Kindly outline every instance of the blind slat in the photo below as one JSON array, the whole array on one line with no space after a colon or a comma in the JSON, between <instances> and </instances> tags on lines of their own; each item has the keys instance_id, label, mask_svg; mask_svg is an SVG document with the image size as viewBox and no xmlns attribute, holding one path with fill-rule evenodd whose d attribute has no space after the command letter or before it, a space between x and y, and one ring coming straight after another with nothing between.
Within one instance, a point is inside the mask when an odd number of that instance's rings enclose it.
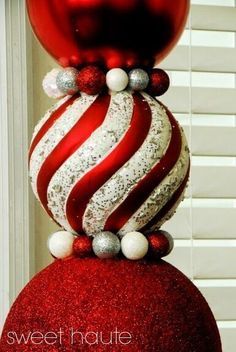
<instances>
[{"instance_id":1,"label":"blind slat","mask_svg":"<svg viewBox=\"0 0 236 352\"><path fill-rule=\"evenodd\" d=\"M187 138L191 144L191 151L193 155L208 156L236 156L236 127L208 126L192 126L190 134L190 126L184 126L184 128ZM191 135L191 141L189 140Z\"/></svg>"},{"instance_id":2,"label":"blind slat","mask_svg":"<svg viewBox=\"0 0 236 352\"><path fill-rule=\"evenodd\" d=\"M204 279L213 278L211 279L217 278L228 279L232 279L236 277L235 254L236 247L231 246L227 246L227 241L225 241L225 244L221 246L214 246L214 241L211 241L213 245L209 246L193 246L193 258L194 278L199 279Z\"/></svg>"},{"instance_id":3,"label":"blind slat","mask_svg":"<svg viewBox=\"0 0 236 352\"><path fill-rule=\"evenodd\" d=\"M191 232L194 239L236 239L236 228L235 224L236 214L236 207L221 207L217 206L217 201L215 199L216 207L212 207L204 206L200 207L195 205L194 198L191 203L193 204L192 209L189 205L188 207L185 206L186 202L183 202L177 210L175 216L171 218L168 222L163 225L163 229L164 229L172 234L174 238L180 239L184 239L191 238Z\"/></svg>"},{"instance_id":4,"label":"blind slat","mask_svg":"<svg viewBox=\"0 0 236 352\"><path fill-rule=\"evenodd\" d=\"M165 105L169 107L171 111L178 113L189 113L190 109L190 101L192 113L199 114L232 114L230 115L236 114L236 90L229 88L207 88L191 87L191 95L188 87L171 87L165 95L161 99Z\"/></svg>"},{"instance_id":5,"label":"blind slat","mask_svg":"<svg viewBox=\"0 0 236 352\"><path fill-rule=\"evenodd\" d=\"M236 189L235 185L236 175L236 166L198 166L192 165L191 183L192 191L192 196L196 198L236 198Z\"/></svg>"},{"instance_id":6,"label":"blind slat","mask_svg":"<svg viewBox=\"0 0 236 352\"><path fill-rule=\"evenodd\" d=\"M196 5L192 5L191 25L192 29L205 30L236 31L236 7L218 6Z\"/></svg>"},{"instance_id":7,"label":"blind slat","mask_svg":"<svg viewBox=\"0 0 236 352\"><path fill-rule=\"evenodd\" d=\"M210 305L213 311L214 315L217 320L234 320L236 313L235 296L236 298L236 286L230 286L226 287L222 286L210 287L198 286L200 290ZM224 299L221 298L224 297Z\"/></svg>"},{"instance_id":8,"label":"blind slat","mask_svg":"<svg viewBox=\"0 0 236 352\"><path fill-rule=\"evenodd\" d=\"M196 47L192 46L191 51L191 67L192 71L201 72L205 72L234 73L236 70L236 48L228 48L206 47ZM188 71L190 66L190 54L188 46L177 46L173 51L160 65L160 67L166 70L177 70Z\"/></svg>"}]
</instances>

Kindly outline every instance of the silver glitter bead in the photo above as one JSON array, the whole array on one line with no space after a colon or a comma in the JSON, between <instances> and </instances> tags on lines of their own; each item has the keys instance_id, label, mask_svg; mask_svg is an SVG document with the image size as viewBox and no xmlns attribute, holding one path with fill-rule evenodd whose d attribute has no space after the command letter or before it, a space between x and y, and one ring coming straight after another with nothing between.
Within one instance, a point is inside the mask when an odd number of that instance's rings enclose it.
<instances>
[{"instance_id":1,"label":"silver glitter bead","mask_svg":"<svg viewBox=\"0 0 236 352\"><path fill-rule=\"evenodd\" d=\"M129 72L129 86L132 90L137 91L141 91L147 88L149 81L149 77L146 71L145 71L141 69L134 69Z\"/></svg>"},{"instance_id":2,"label":"silver glitter bead","mask_svg":"<svg viewBox=\"0 0 236 352\"><path fill-rule=\"evenodd\" d=\"M119 253L120 249L120 241L118 237L112 233L108 231L104 231L99 233L94 237L92 245L95 255L103 259L107 258L111 258L115 256Z\"/></svg>"},{"instance_id":3,"label":"silver glitter bead","mask_svg":"<svg viewBox=\"0 0 236 352\"><path fill-rule=\"evenodd\" d=\"M75 68L69 67L59 72L56 79L56 83L59 90L64 93L68 95L72 95L76 93L78 90L76 79L78 72Z\"/></svg>"}]
</instances>

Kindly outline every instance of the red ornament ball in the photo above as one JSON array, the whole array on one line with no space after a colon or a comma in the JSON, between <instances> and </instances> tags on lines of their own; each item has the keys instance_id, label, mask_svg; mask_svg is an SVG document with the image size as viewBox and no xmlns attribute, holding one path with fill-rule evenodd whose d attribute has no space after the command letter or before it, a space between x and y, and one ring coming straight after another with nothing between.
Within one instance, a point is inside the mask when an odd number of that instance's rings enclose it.
<instances>
[{"instance_id":1,"label":"red ornament ball","mask_svg":"<svg viewBox=\"0 0 236 352\"><path fill-rule=\"evenodd\" d=\"M189 8L189 0L144 0L26 0L30 22L37 37L47 51L62 65L79 67L93 63L99 64L107 69L118 67L127 68L141 67L145 66L152 67L154 61L160 62L176 44L184 28ZM126 61L129 54L133 59L128 61L128 67ZM87 57L87 50L93 55ZM109 55L113 50L115 54ZM113 66L118 62L119 66Z\"/></svg>"},{"instance_id":2,"label":"red ornament ball","mask_svg":"<svg viewBox=\"0 0 236 352\"><path fill-rule=\"evenodd\" d=\"M21 293L12 307L6 322L0 344L0 352L39 352L43 351L52 352L86 352L90 351L103 352L193 352L222 352L219 334L214 318L205 300L194 284L174 267L162 261L157 263L144 261L135 262L126 260L113 259L101 260L97 258L88 258L82 259L73 258L66 260L57 260L43 271L36 275ZM22 334L29 340L25 344L15 342ZM38 331L38 339L31 335Z\"/></svg>"},{"instance_id":3,"label":"red ornament ball","mask_svg":"<svg viewBox=\"0 0 236 352\"><path fill-rule=\"evenodd\" d=\"M77 84L80 91L85 93L89 95L95 95L99 93L105 85L106 78L104 72L97 67L95 66L88 66L84 68L78 73L77 80Z\"/></svg>"},{"instance_id":4,"label":"red ornament ball","mask_svg":"<svg viewBox=\"0 0 236 352\"><path fill-rule=\"evenodd\" d=\"M90 256L92 253L92 239L89 237L85 235L80 235L76 237L73 244L73 254L77 257L83 258L84 257Z\"/></svg>"},{"instance_id":5,"label":"red ornament ball","mask_svg":"<svg viewBox=\"0 0 236 352\"><path fill-rule=\"evenodd\" d=\"M168 255L172 250L174 246L173 238L172 237L169 233L165 231L159 230L159 231L148 234L147 237L149 244L149 250L148 255L154 259L159 259Z\"/></svg>"},{"instance_id":6,"label":"red ornament ball","mask_svg":"<svg viewBox=\"0 0 236 352\"><path fill-rule=\"evenodd\" d=\"M149 84L147 90L148 93L153 96L160 96L164 94L168 89L170 85L170 80L168 75L164 70L155 68L157 69L155 69L152 70L149 76Z\"/></svg>"}]
</instances>

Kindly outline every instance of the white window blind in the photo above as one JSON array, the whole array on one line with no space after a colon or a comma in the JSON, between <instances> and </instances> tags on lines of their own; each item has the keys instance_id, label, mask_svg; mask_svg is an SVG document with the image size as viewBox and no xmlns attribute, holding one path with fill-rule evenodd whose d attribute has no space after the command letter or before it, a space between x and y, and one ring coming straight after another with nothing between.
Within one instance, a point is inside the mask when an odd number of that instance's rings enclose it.
<instances>
[{"instance_id":1,"label":"white window blind","mask_svg":"<svg viewBox=\"0 0 236 352\"><path fill-rule=\"evenodd\" d=\"M188 188L186 198L177 211L176 215L163 227L175 237L175 250L167 259L179 268L192 279L202 292L208 301L214 313L221 331L224 352L236 352L236 166L236 35L236 8L234 0L193 0L191 8L191 13L187 27L178 45L160 66L168 71L173 85L161 100L170 108L184 128L188 139L192 155L191 181Z\"/></svg>"}]
</instances>

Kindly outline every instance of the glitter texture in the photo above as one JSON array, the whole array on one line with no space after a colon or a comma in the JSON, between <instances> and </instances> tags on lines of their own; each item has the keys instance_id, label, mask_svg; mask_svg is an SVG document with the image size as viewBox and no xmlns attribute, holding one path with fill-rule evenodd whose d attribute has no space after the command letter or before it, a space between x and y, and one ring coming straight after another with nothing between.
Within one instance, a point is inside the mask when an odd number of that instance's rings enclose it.
<instances>
[{"instance_id":1,"label":"glitter texture","mask_svg":"<svg viewBox=\"0 0 236 352\"><path fill-rule=\"evenodd\" d=\"M40 273L31 281L21 293L12 308L5 325L0 346L1 352L85 352L89 351L106 352L222 352L218 330L212 314L205 300L195 286L185 276L172 266L162 261L156 262L141 261L135 262L120 259L102 260L95 258L77 259L73 258L64 261L58 260ZM132 335L131 343L127 345L116 344L104 346L100 343L92 346L85 344L81 347L81 340L75 340L75 345L71 345L70 336L72 328L83 333L90 332L102 332L107 341L110 333L116 329L123 332L127 331ZM12 330L19 334L39 331L44 334L50 331L59 331L60 327L64 333L61 346L58 340L54 345L37 345L29 343L25 345L7 345L7 333Z\"/></svg>"},{"instance_id":2,"label":"glitter texture","mask_svg":"<svg viewBox=\"0 0 236 352\"><path fill-rule=\"evenodd\" d=\"M141 91L146 89L148 85L149 81L149 77L146 71L137 68L130 71L129 76L129 88L135 91Z\"/></svg>"},{"instance_id":3,"label":"glitter texture","mask_svg":"<svg viewBox=\"0 0 236 352\"><path fill-rule=\"evenodd\" d=\"M120 241L118 237L112 233L108 231L104 231L96 235L93 241L92 245L94 253L100 258L104 259L107 258L111 258L115 256L119 253L120 249Z\"/></svg>"},{"instance_id":4,"label":"glitter texture","mask_svg":"<svg viewBox=\"0 0 236 352\"><path fill-rule=\"evenodd\" d=\"M56 83L59 90L65 94L70 95L71 95L75 94L78 90L77 80L78 72L75 68L71 67L69 67L62 70L58 73L58 74L56 78Z\"/></svg>"}]
</instances>

